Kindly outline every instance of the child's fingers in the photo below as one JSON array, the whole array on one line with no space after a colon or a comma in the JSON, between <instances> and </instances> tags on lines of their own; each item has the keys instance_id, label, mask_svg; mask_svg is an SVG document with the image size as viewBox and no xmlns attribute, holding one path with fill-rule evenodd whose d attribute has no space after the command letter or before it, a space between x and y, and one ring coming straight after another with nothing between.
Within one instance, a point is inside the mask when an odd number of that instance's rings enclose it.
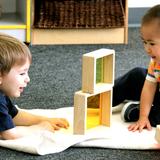
<instances>
[{"instance_id":1,"label":"child's fingers","mask_svg":"<svg viewBox=\"0 0 160 160\"><path fill-rule=\"evenodd\" d=\"M131 124L128 128L128 130L134 132L140 129L140 125L139 127L138 123L133 123L135 124Z\"/></svg>"},{"instance_id":2,"label":"child's fingers","mask_svg":"<svg viewBox=\"0 0 160 160\"><path fill-rule=\"evenodd\" d=\"M129 124L128 130L131 131L135 129L136 127L136 125L134 124L130 125Z\"/></svg>"},{"instance_id":3,"label":"child's fingers","mask_svg":"<svg viewBox=\"0 0 160 160\"><path fill-rule=\"evenodd\" d=\"M57 119L54 118L52 122L54 124L55 124L60 127L67 128L69 127L69 122L64 118L55 118Z\"/></svg>"},{"instance_id":4,"label":"child's fingers","mask_svg":"<svg viewBox=\"0 0 160 160\"><path fill-rule=\"evenodd\" d=\"M58 123L56 124L59 126L64 128L68 128L69 127L69 123L66 119L62 118L60 118Z\"/></svg>"},{"instance_id":5,"label":"child's fingers","mask_svg":"<svg viewBox=\"0 0 160 160\"><path fill-rule=\"evenodd\" d=\"M54 124L51 126L55 129L53 130L59 130L60 128L61 127Z\"/></svg>"},{"instance_id":6,"label":"child's fingers","mask_svg":"<svg viewBox=\"0 0 160 160\"><path fill-rule=\"evenodd\" d=\"M150 123L148 123L147 126L147 128L149 131L152 130L152 127Z\"/></svg>"}]
</instances>

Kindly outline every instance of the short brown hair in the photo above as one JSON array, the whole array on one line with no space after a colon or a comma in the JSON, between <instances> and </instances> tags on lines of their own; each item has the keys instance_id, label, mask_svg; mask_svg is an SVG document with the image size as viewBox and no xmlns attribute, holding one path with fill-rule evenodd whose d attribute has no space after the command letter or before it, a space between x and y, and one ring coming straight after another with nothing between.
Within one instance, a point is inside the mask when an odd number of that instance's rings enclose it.
<instances>
[{"instance_id":1,"label":"short brown hair","mask_svg":"<svg viewBox=\"0 0 160 160\"><path fill-rule=\"evenodd\" d=\"M5 34L0 34L0 71L1 75L3 75L9 72L14 65L22 65L26 62L27 58L30 62L31 64L32 58L29 48L22 42L15 38Z\"/></svg>"},{"instance_id":2,"label":"short brown hair","mask_svg":"<svg viewBox=\"0 0 160 160\"><path fill-rule=\"evenodd\" d=\"M143 17L141 22L143 22L140 24L144 25L149 23L153 21L154 20L159 20L157 21L160 26L160 5L155 5L157 6L154 6L148 10L144 16Z\"/></svg>"}]
</instances>

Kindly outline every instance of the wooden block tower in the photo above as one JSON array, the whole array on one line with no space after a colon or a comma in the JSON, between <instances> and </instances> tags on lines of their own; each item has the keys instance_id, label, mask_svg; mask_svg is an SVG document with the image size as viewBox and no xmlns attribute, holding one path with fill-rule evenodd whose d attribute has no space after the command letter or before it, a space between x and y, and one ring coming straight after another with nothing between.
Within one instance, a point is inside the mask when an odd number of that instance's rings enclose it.
<instances>
[{"instance_id":1,"label":"wooden block tower","mask_svg":"<svg viewBox=\"0 0 160 160\"><path fill-rule=\"evenodd\" d=\"M111 116L112 100L112 90L114 83L114 73L115 55L115 51L110 49L100 49L83 55L82 60L82 90L80 91L75 92L74 99L74 134L85 134L86 130L100 125L104 125L108 127L110 127Z\"/></svg>"}]
</instances>

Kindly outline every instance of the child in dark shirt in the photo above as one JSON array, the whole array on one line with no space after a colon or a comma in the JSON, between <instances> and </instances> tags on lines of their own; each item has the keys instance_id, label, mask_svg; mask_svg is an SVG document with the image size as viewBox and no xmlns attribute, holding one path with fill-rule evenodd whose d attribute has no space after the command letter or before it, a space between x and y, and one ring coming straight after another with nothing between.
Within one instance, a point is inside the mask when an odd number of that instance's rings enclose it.
<instances>
[{"instance_id":1,"label":"child in dark shirt","mask_svg":"<svg viewBox=\"0 0 160 160\"><path fill-rule=\"evenodd\" d=\"M31 134L38 132L36 131L46 130L54 132L54 130L57 130L61 128L68 128L69 124L67 120L63 118L50 118L43 116L34 115L24 111L14 106L10 99L11 98L16 98L20 96L24 89L26 87L30 80L28 72L32 59L31 53L26 45L15 38L4 34L0 34L0 135L2 139L14 139L25 136Z\"/></svg>"}]
</instances>

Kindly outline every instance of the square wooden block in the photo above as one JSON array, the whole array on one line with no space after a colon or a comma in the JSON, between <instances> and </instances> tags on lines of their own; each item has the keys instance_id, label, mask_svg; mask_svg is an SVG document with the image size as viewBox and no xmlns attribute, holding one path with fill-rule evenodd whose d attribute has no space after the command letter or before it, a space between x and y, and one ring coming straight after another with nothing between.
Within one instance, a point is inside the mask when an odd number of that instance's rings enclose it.
<instances>
[{"instance_id":1,"label":"square wooden block","mask_svg":"<svg viewBox=\"0 0 160 160\"><path fill-rule=\"evenodd\" d=\"M85 132L86 130L100 125L104 125L108 127L110 127L111 117L112 99L112 88L109 88L111 89L102 93L95 94L91 94L85 93L81 91L75 92L74 99L74 127L74 134L85 134Z\"/></svg>"},{"instance_id":2,"label":"square wooden block","mask_svg":"<svg viewBox=\"0 0 160 160\"><path fill-rule=\"evenodd\" d=\"M82 91L88 93L95 94L99 92L103 92L109 87L114 85L114 77L115 59L115 51L111 49L100 49L83 55L82 60Z\"/></svg>"}]
</instances>

